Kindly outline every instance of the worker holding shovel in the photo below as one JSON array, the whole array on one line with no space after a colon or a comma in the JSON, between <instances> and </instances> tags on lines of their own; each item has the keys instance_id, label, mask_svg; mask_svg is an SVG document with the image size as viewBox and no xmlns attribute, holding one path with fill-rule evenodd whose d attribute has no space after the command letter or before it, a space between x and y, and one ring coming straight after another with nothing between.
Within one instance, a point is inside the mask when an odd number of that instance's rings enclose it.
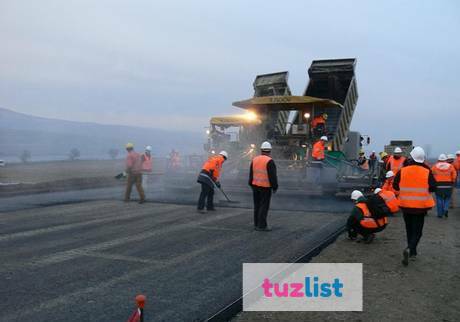
<instances>
[{"instance_id":1,"label":"worker holding shovel","mask_svg":"<svg viewBox=\"0 0 460 322\"><path fill-rule=\"evenodd\" d=\"M207 211L216 211L213 201L214 193L214 187L216 186L220 189L220 184L218 180L219 179L223 163L227 160L228 156L227 151L221 151L218 155L214 155L209 158L203 165L202 169L198 177L197 182L201 184L201 191L198 202L197 211L200 213L205 213L205 203Z\"/></svg>"}]
</instances>

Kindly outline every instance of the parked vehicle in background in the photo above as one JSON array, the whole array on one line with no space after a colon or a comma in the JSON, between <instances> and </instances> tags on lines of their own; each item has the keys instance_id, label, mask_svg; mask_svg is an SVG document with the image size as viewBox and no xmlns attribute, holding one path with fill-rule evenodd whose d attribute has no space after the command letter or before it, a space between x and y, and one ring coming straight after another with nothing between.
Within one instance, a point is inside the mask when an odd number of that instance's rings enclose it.
<instances>
[{"instance_id":1,"label":"parked vehicle in background","mask_svg":"<svg viewBox=\"0 0 460 322\"><path fill-rule=\"evenodd\" d=\"M5 167L6 166L6 162L4 160L0 160L0 167Z\"/></svg>"}]
</instances>

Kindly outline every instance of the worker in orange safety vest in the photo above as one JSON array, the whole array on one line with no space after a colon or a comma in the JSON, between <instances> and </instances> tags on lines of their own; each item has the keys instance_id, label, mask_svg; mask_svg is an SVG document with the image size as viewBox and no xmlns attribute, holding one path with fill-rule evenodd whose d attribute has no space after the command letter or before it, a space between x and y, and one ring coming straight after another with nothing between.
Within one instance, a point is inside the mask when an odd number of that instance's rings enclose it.
<instances>
[{"instance_id":1,"label":"worker in orange safety vest","mask_svg":"<svg viewBox=\"0 0 460 322\"><path fill-rule=\"evenodd\" d=\"M415 259L417 255L417 247L422 235L424 223L424 219L428 211L434 207L435 203L431 193L436 191L436 181L430 168L425 163L425 153L423 148L416 146L410 153L412 160L396 174L393 184L393 188L399 192L400 207L404 217L407 239L407 247L403 252L403 257L402 264L406 267L409 263L409 259Z\"/></svg>"},{"instance_id":2,"label":"worker in orange safety vest","mask_svg":"<svg viewBox=\"0 0 460 322\"><path fill-rule=\"evenodd\" d=\"M436 183L436 198L437 214L438 218L448 217L448 213L449 205L452 195L452 191L457 179L457 172L452 164L447 162L447 157L445 154L441 154L438 158L438 162L432 166L431 170L435 179Z\"/></svg>"},{"instance_id":3,"label":"worker in orange safety vest","mask_svg":"<svg viewBox=\"0 0 460 322\"><path fill-rule=\"evenodd\" d=\"M276 166L271 156L272 145L267 141L262 143L261 147L261 154L253 158L250 166L249 175L249 184L253 191L254 213L254 229L258 231L271 231L271 228L267 224L267 218L272 192L276 193L278 186Z\"/></svg>"},{"instance_id":4,"label":"worker in orange safety vest","mask_svg":"<svg viewBox=\"0 0 460 322\"><path fill-rule=\"evenodd\" d=\"M315 143L314 144L312 150L312 158L316 161L321 161L325 159L325 151L328 140L327 136L323 136Z\"/></svg>"},{"instance_id":5,"label":"worker in orange safety vest","mask_svg":"<svg viewBox=\"0 0 460 322\"><path fill-rule=\"evenodd\" d=\"M385 202L385 203L392 214L393 214L397 213L400 209L399 204L399 200L393 191L388 190L384 190L380 188L374 189L374 193L381 197Z\"/></svg>"},{"instance_id":6,"label":"worker in orange safety vest","mask_svg":"<svg viewBox=\"0 0 460 322\"><path fill-rule=\"evenodd\" d=\"M384 230L388 222L387 217L377 219L373 218L373 217L367 205L366 200L364 196L361 191L354 190L351 195L351 200L356 204L352 211L347 221L347 226L348 234L349 238L353 240L356 239L358 234L362 235L364 243L371 243L375 237L375 233Z\"/></svg>"},{"instance_id":7,"label":"worker in orange safety vest","mask_svg":"<svg viewBox=\"0 0 460 322\"><path fill-rule=\"evenodd\" d=\"M406 159L402 154L402 150L400 147L396 147L392 156L389 157L386 164L386 170L389 171L391 170L396 175L400 169L404 166Z\"/></svg>"},{"instance_id":8,"label":"worker in orange safety vest","mask_svg":"<svg viewBox=\"0 0 460 322\"><path fill-rule=\"evenodd\" d=\"M197 182L201 184L201 192L198 201L197 211L200 213L205 213L205 204L208 211L216 211L213 201L214 193L214 188L216 187L220 188L220 184L219 179L221 172L223 164L228 158L228 154L226 151L222 151L217 155L213 155L208 158L203 165L198 177Z\"/></svg>"}]
</instances>

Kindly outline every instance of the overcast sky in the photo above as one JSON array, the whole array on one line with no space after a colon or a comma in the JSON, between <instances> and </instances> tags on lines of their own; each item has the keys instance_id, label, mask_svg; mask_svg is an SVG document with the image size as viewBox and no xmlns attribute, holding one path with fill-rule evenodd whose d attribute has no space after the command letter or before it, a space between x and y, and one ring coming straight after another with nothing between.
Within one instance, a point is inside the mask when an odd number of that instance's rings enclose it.
<instances>
[{"instance_id":1,"label":"overcast sky","mask_svg":"<svg viewBox=\"0 0 460 322\"><path fill-rule=\"evenodd\" d=\"M384 143L395 138L413 139L419 145L431 144L433 153L452 152L460 148L460 140L456 134L460 117L460 1L306 1L257 1L241 0L223 1L85 0L47 1L0 0L0 106L29 114L64 119L202 131L210 116L237 113L231 102L253 96L252 82L256 74L288 70L290 74L289 84L294 94L301 95L308 81L307 69L313 59L356 57L359 100L351 128L372 137L375 143L372 147L380 151Z\"/></svg>"}]
</instances>

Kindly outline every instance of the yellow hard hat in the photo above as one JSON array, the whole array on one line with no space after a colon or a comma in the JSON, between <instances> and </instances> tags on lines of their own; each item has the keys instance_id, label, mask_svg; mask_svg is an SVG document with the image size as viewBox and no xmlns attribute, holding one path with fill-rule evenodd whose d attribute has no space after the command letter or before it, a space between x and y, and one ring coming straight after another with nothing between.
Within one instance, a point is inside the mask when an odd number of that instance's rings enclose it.
<instances>
[{"instance_id":1,"label":"yellow hard hat","mask_svg":"<svg viewBox=\"0 0 460 322\"><path fill-rule=\"evenodd\" d=\"M359 152L359 154L365 154L364 150L362 148Z\"/></svg>"},{"instance_id":2,"label":"yellow hard hat","mask_svg":"<svg viewBox=\"0 0 460 322\"><path fill-rule=\"evenodd\" d=\"M384 157L388 156L388 153L384 152L380 152L380 154L379 152L380 158L384 158Z\"/></svg>"},{"instance_id":3,"label":"yellow hard hat","mask_svg":"<svg viewBox=\"0 0 460 322\"><path fill-rule=\"evenodd\" d=\"M125 145L126 149L130 149L134 148L134 144L132 143L128 143Z\"/></svg>"},{"instance_id":4,"label":"yellow hard hat","mask_svg":"<svg viewBox=\"0 0 460 322\"><path fill-rule=\"evenodd\" d=\"M328 118L328 114L327 113L323 113L322 115L324 119L327 119Z\"/></svg>"}]
</instances>

